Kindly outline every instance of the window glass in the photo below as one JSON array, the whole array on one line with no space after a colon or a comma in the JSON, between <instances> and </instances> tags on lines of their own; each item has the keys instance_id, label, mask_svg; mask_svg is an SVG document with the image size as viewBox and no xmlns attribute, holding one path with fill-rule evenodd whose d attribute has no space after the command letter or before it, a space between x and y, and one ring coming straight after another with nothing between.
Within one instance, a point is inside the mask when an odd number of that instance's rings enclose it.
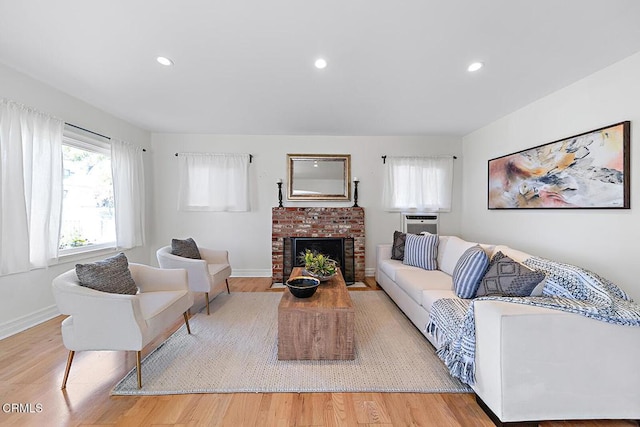
<instances>
[{"instance_id":1,"label":"window glass","mask_svg":"<svg viewBox=\"0 0 640 427\"><path fill-rule=\"evenodd\" d=\"M66 254L115 246L115 225L113 189L110 154L106 149L83 142L75 141L66 137L63 146L63 201L61 231L59 243L60 254Z\"/></svg>"}]
</instances>

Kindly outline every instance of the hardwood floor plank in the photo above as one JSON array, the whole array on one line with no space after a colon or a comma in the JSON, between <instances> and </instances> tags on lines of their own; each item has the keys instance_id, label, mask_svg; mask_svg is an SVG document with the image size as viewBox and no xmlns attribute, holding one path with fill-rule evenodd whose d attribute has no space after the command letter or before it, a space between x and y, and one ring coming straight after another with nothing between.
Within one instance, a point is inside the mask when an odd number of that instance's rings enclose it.
<instances>
[{"instance_id":1,"label":"hardwood floor plank","mask_svg":"<svg viewBox=\"0 0 640 427\"><path fill-rule=\"evenodd\" d=\"M60 316L0 341L0 403L42 404L42 411L38 413L7 413L0 410L0 426L36 427L47 426L257 426L443 426L492 426L491 421L476 403L473 394L363 393L252 393L151 396L110 396L110 391L135 365L135 352L77 352L72 366L66 391L60 389L68 352L62 344L60 324L64 317ZM271 278L230 278L230 292L281 292L281 290L270 290ZM554 421L541 423L541 427L610 427L637 426L636 422L620 420L589 420L585 421ZM143 350L143 357L154 349L184 323L180 317L171 328L156 339ZM364 291L378 289L374 278L366 277ZM204 307L204 296L197 301Z\"/></svg>"},{"instance_id":2,"label":"hardwood floor plank","mask_svg":"<svg viewBox=\"0 0 640 427\"><path fill-rule=\"evenodd\" d=\"M242 394L238 394L235 398L231 399L223 418L222 425L227 426L250 425L258 425L257 420L259 416L261 405L262 395L255 393L246 393Z\"/></svg>"},{"instance_id":3,"label":"hardwood floor plank","mask_svg":"<svg viewBox=\"0 0 640 427\"><path fill-rule=\"evenodd\" d=\"M388 413L385 402L380 393L358 393L353 395L354 405L356 413L356 417L359 424L372 425L382 425L390 423L391 419Z\"/></svg>"}]
</instances>

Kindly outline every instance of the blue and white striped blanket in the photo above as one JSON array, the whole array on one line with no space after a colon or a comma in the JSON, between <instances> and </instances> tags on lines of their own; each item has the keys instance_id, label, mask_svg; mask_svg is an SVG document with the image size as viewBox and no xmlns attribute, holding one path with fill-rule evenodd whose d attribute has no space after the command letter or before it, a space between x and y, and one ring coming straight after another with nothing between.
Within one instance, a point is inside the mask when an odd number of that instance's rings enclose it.
<instances>
[{"instance_id":1,"label":"blue and white striped blanket","mask_svg":"<svg viewBox=\"0 0 640 427\"><path fill-rule=\"evenodd\" d=\"M435 339L439 347L437 354L443 361L452 375L467 384L474 384L475 358L475 333L474 302L485 300L495 300L554 309L574 313L605 322L622 325L640 327L640 306L632 301L625 292L609 281L585 269L536 257L528 258L524 263L531 268L544 271L546 276L542 297L508 297L490 296L478 298L474 300L452 299L441 299L434 302L426 329Z\"/></svg>"}]
</instances>

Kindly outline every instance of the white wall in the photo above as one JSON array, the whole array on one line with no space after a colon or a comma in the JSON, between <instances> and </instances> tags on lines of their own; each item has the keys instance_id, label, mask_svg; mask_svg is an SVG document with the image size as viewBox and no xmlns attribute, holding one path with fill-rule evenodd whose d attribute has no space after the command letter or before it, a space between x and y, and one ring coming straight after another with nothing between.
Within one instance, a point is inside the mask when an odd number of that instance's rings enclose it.
<instances>
[{"instance_id":1,"label":"white wall","mask_svg":"<svg viewBox=\"0 0 640 427\"><path fill-rule=\"evenodd\" d=\"M626 59L531 104L463 138L463 176L462 235L470 240L506 244L536 255L581 266L611 280L627 291L636 300L640 300L640 268L638 244L640 240L640 194L637 177L640 170L640 156L637 150L640 142L640 52ZM491 211L487 209L487 160L493 158L626 120L631 120L631 210L523 210Z\"/></svg>"},{"instance_id":2,"label":"white wall","mask_svg":"<svg viewBox=\"0 0 640 427\"><path fill-rule=\"evenodd\" d=\"M401 227L400 214L384 212L381 207L382 175L382 155L437 155L450 154L460 156L461 140L455 137L399 137L295 136L230 136L191 134L152 134L152 151L155 168L154 185L155 193L154 232L156 248L170 244L171 238L193 237L200 246L229 249L234 276L271 276L271 209L278 204L276 181L280 178L286 181L287 171L286 153L331 154L351 154L352 177L356 176L360 179L358 205L365 208L366 262L367 272L372 275L375 264L375 248L378 243L391 243L393 231ZM207 212L177 212L178 186L176 152L233 152L253 154L253 162L250 167L253 211L245 213ZM441 229L443 233L458 234L461 211L461 165L458 159L455 163L454 184L454 196L452 212L441 215ZM354 202L286 202L285 182L283 189L285 206L351 206Z\"/></svg>"},{"instance_id":3,"label":"white wall","mask_svg":"<svg viewBox=\"0 0 640 427\"><path fill-rule=\"evenodd\" d=\"M108 136L116 137L147 148L150 148L150 136L148 132L131 125L77 99L65 94L0 64L0 97L15 101L53 115L65 121ZM58 314L51 290L51 281L57 275L73 267L79 259L75 259L46 269L40 269L25 273L0 276L0 338L10 335ZM126 252L130 261L149 263L149 248L140 248ZM151 162L145 161L148 189L152 176ZM147 202L150 209L152 205L152 192L148 191L149 197ZM87 262L96 258L87 258L80 262ZM112 254L103 254L98 259Z\"/></svg>"}]
</instances>

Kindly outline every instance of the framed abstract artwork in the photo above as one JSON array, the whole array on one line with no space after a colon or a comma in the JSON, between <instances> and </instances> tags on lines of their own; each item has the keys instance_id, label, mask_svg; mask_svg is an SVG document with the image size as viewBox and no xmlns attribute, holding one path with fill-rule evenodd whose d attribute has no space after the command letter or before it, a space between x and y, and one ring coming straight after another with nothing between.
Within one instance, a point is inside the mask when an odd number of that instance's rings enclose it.
<instances>
[{"instance_id":1,"label":"framed abstract artwork","mask_svg":"<svg viewBox=\"0 0 640 427\"><path fill-rule=\"evenodd\" d=\"M630 209L630 122L626 121L493 159L488 161L488 209Z\"/></svg>"}]
</instances>

